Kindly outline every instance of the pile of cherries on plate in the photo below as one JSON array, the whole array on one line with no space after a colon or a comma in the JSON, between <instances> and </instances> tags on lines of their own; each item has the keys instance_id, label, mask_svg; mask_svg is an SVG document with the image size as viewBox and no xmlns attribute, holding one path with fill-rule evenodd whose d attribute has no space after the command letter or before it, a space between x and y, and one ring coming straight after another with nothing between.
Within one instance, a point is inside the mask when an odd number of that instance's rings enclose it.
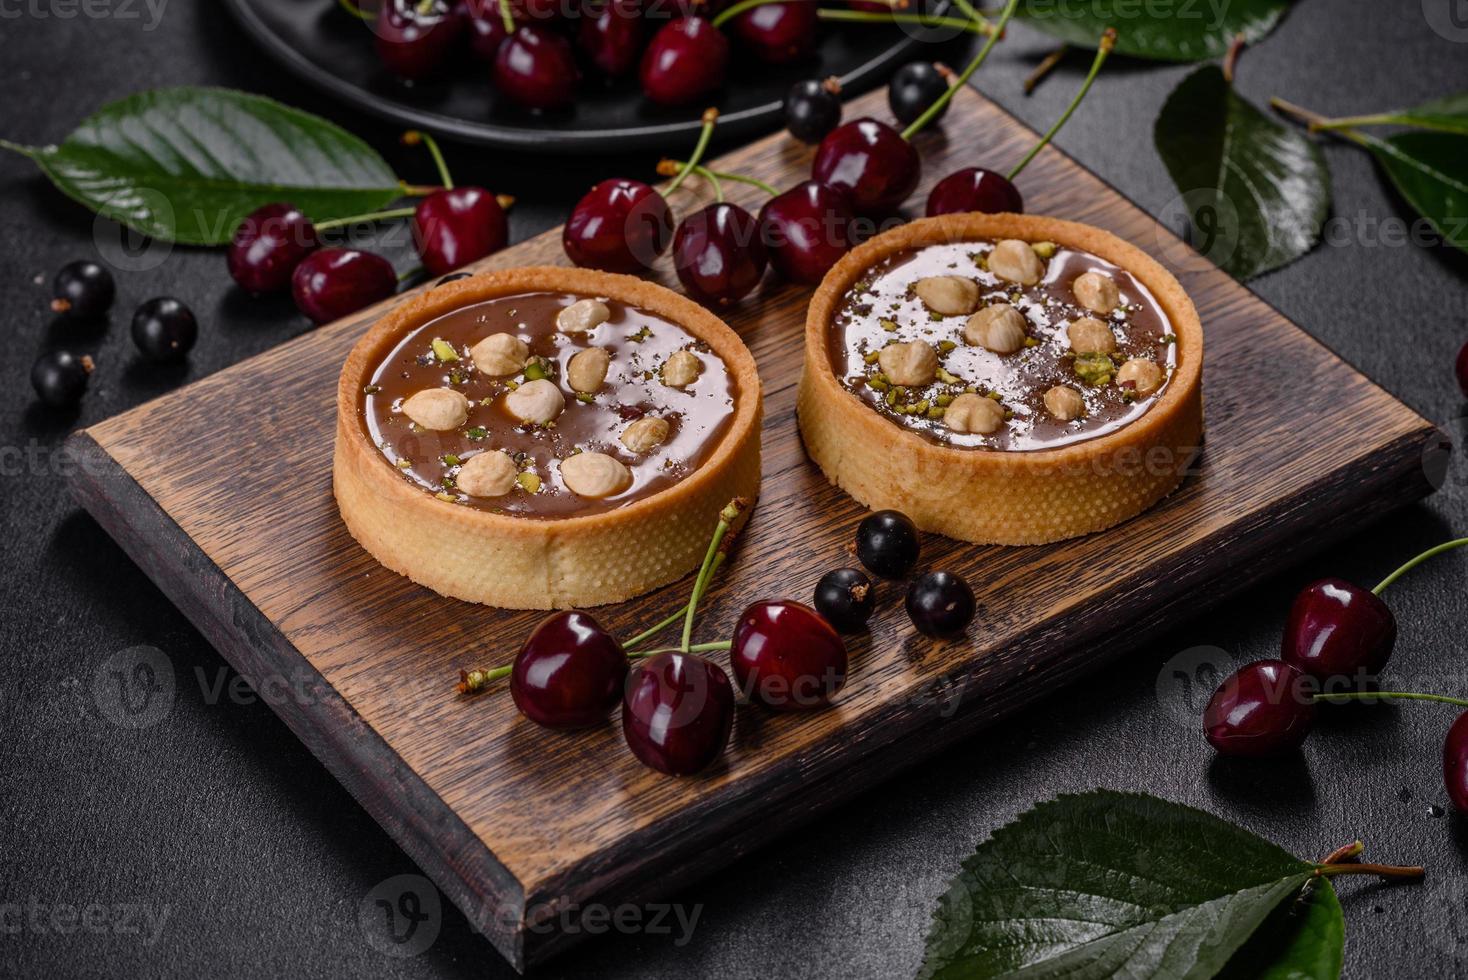
<instances>
[{"instance_id":1,"label":"pile of cherries on plate","mask_svg":"<svg viewBox=\"0 0 1468 980\"><path fill-rule=\"evenodd\" d=\"M691 644L693 614L729 544L724 532L738 519L743 502L735 501L723 512L709 555L697 576L688 606L623 644L586 611L555 612L536 627L509 666L462 673L458 690L475 694L505 675L516 707L526 719L553 730L577 730L601 725L620 701L622 730L627 747L643 764L669 775L691 775L709 766L726 748L732 729L737 690L748 703L784 713L824 709L844 685L848 671L848 651L841 634L863 632L876 606L875 585L861 569L845 568L826 573L816 587L814 608L792 600L762 600L749 605L738 618L730 641ZM906 610L919 631L937 638L961 634L975 615L975 596L959 575L932 571L911 581L906 594ZM857 528L856 554L869 571L883 578L905 578L917 562L921 545L915 525L901 513L887 510L867 516ZM664 628L685 620L683 644L677 649L637 649ZM734 679L703 653L727 649Z\"/></svg>"},{"instance_id":2,"label":"pile of cherries on plate","mask_svg":"<svg viewBox=\"0 0 1468 980\"><path fill-rule=\"evenodd\" d=\"M1468 708L1468 699L1434 693L1381 691L1379 677L1393 653L1398 633L1396 618L1379 594L1417 565L1441 553L1468 545L1467 537L1446 542L1415 556L1370 591L1337 577L1311 583L1298 594L1289 613L1279 660L1260 660L1240 668L1220 685L1206 707L1203 718L1205 738L1219 754L1230 756L1261 757L1297 750L1312 730L1320 703L1401 699L1442 702ZM1455 808L1468 814L1468 714L1466 710L1448 730L1443 749L1443 775L1448 794Z\"/></svg>"}]
</instances>

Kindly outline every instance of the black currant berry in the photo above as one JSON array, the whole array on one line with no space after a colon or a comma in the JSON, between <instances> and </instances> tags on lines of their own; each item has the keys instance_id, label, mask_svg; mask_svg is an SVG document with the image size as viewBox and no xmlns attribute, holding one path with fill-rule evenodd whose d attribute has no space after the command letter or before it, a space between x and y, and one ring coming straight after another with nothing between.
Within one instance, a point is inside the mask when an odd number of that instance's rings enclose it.
<instances>
[{"instance_id":1,"label":"black currant berry","mask_svg":"<svg viewBox=\"0 0 1468 980\"><path fill-rule=\"evenodd\" d=\"M904 125L912 123L948 90L949 82L946 73L930 62L914 62L904 66L895 73L888 87L889 106L896 119ZM948 111L946 103L932 121L939 119Z\"/></svg>"},{"instance_id":2,"label":"black currant berry","mask_svg":"<svg viewBox=\"0 0 1468 980\"><path fill-rule=\"evenodd\" d=\"M826 573L817 584L814 597L814 607L838 632L853 633L864 630L875 608L875 588L868 576L857 568L842 568Z\"/></svg>"},{"instance_id":3,"label":"black currant berry","mask_svg":"<svg viewBox=\"0 0 1468 980\"><path fill-rule=\"evenodd\" d=\"M165 361L183 357L195 344L198 331L196 318L186 305L171 297L156 297L140 305L132 318L131 333L135 344L146 358L156 361Z\"/></svg>"},{"instance_id":4,"label":"black currant berry","mask_svg":"<svg viewBox=\"0 0 1468 980\"><path fill-rule=\"evenodd\" d=\"M784 104L787 127L791 135L807 143L818 143L841 122L842 110L839 94L839 83L833 78L825 81L809 80L796 83L787 94Z\"/></svg>"},{"instance_id":5,"label":"black currant berry","mask_svg":"<svg viewBox=\"0 0 1468 980\"><path fill-rule=\"evenodd\" d=\"M906 610L915 627L924 634L936 637L952 636L962 632L975 615L976 605L974 593L961 577L948 572L936 571L920 576L909 585L905 601Z\"/></svg>"},{"instance_id":6,"label":"black currant berry","mask_svg":"<svg viewBox=\"0 0 1468 980\"><path fill-rule=\"evenodd\" d=\"M111 275L101 264L88 260L78 260L63 267L57 274L53 282L53 298L51 308L53 312L84 318L98 317L106 313L113 301L115 294L115 284Z\"/></svg>"},{"instance_id":7,"label":"black currant berry","mask_svg":"<svg viewBox=\"0 0 1468 980\"><path fill-rule=\"evenodd\" d=\"M884 578L900 578L906 575L916 563L920 552L920 542L917 528L907 516L895 510L884 510L871 514L860 522L857 532L857 557L870 571Z\"/></svg>"},{"instance_id":8,"label":"black currant berry","mask_svg":"<svg viewBox=\"0 0 1468 980\"><path fill-rule=\"evenodd\" d=\"M59 409L70 408L78 403L86 389L89 375L93 369L92 359L87 355L77 356L67 351L53 351L42 355L34 364L31 373L31 382L39 398L48 406Z\"/></svg>"}]
</instances>

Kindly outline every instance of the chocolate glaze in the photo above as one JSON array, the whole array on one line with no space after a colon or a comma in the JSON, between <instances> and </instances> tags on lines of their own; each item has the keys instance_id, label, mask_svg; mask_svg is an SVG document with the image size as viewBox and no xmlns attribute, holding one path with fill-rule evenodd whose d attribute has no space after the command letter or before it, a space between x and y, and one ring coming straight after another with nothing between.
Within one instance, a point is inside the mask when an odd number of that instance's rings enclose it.
<instances>
[{"instance_id":1,"label":"chocolate glaze","mask_svg":"<svg viewBox=\"0 0 1468 980\"><path fill-rule=\"evenodd\" d=\"M1119 288L1123 305L1111 316L1119 356L1151 359L1166 368L1168 380L1176 363L1176 346L1168 318L1150 291L1126 271L1094 255L1061 247L1046 262L1043 280L1031 288L1003 282L976 262L994 247L991 241L930 245L897 253L872 268L843 298L833 318L829 343L832 370L841 383L876 411L934 443L965 448L1025 451L1051 448L1112 433L1144 414L1168 384L1149 397L1129 400L1128 392L1114 383L1091 388L1075 375L1065 330L1070 320L1087 316L1108 319L1082 308L1071 293L1071 282L1082 273L1093 270L1113 277ZM921 390L922 397L956 394L971 386L981 393L996 393L1013 418L991 435L951 432L937 419L896 413L886 403L884 393L869 386L866 379L879 369L864 358L893 341L957 344L939 360L945 370L963 380L961 385L932 384ZM980 307L1001 301L1012 303L1026 318L1034 345L1004 356L964 342L965 315L936 319L908 288L919 279L939 275L967 276L980 282ZM1044 409L1043 394L1061 383L1077 389L1085 398L1087 414L1072 422L1057 421ZM884 328L882 319L898 325L895 331Z\"/></svg>"},{"instance_id":2,"label":"chocolate glaze","mask_svg":"<svg viewBox=\"0 0 1468 980\"><path fill-rule=\"evenodd\" d=\"M358 414L365 433L409 482L429 493L448 494L459 504L530 518L558 518L606 512L666 489L687 476L711 455L732 423L737 386L720 358L674 322L614 300L603 299L612 314L608 321L585 333L561 334L554 324L558 312L583 296L540 292L498 298L449 313L409 332L363 382ZM474 370L468 349L490 333L513 332L555 366L554 378L566 399L566 408L550 428L521 424L502 407L509 382L524 382L524 374L490 378ZM451 486L458 466L444 460L446 454L464 461L480 451L502 449L541 481L537 493L520 486L497 498L473 498ZM627 465L634 481L628 490L606 499L583 498L569 491L559 478L558 461L577 449L607 453ZM402 400L423 389L446 386L462 392L471 402L467 423L455 432L436 432L418 428L399 410ZM591 346L606 347L612 358L606 381L590 402L580 401L564 380L571 356ZM618 439L624 428L645 414L656 414L671 423L667 440L646 454L631 454ZM686 348L702 361L702 373L694 383L681 390L662 385L656 370L670 354ZM432 355L433 339L449 342L461 360L444 364Z\"/></svg>"}]
</instances>

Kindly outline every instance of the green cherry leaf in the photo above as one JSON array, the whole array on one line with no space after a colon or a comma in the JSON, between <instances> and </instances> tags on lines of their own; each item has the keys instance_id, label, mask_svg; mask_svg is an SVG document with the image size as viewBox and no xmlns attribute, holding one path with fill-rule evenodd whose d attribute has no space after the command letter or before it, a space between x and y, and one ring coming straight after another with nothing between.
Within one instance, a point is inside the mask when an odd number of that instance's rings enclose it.
<instances>
[{"instance_id":1,"label":"green cherry leaf","mask_svg":"<svg viewBox=\"0 0 1468 980\"><path fill-rule=\"evenodd\" d=\"M1421 131L1402 133L1383 139L1357 132L1350 133L1350 137L1368 148L1375 156L1391 182L1406 201L1430 222L1445 240L1462 250L1468 251L1468 136L1442 132Z\"/></svg>"},{"instance_id":2,"label":"green cherry leaf","mask_svg":"<svg viewBox=\"0 0 1468 980\"><path fill-rule=\"evenodd\" d=\"M1218 66L1210 65L1197 69L1179 84L1168 98L1154 125L1154 143L1181 195L1179 199L1189 219L1192 245L1236 278L1245 279L1285 265L1309 251L1317 242L1330 205L1329 173L1320 148L1301 130L1268 117L1235 93Z\"/></svg>"},{"instance_id":3,"label":"green cherry leaf","mask_svg":"<svg viewBox=\"0 0 1468 980\"><path fill-rule=\"evenodd\" d=\"M995 833L966 860L934 917L920 974L921 980L974 980L1021 976L1029 980L1100 980L1115 977L1199 980L1217 975L1284 903L1292 903L1312 879L1313 865L1244 830L1204 812L1146 795L1098 791L1061 797L1035 807Z\"/></svg>"},{"instance_id":4,"label":"green cherry leaf","mask_svg":"<svg viewBox=\"0 0 1468 980\"><path fill-rule=\"evenodd\" d=\"M1175 0L1165 3L1095 3L1088 0L1025 0L1016 15L1061 40L1083 48L1093 48L1102 32L1109 26L1119 32L1115 53L1141 58L1173 62L1196 62L1224 56L1236 35L1251 44L1270 32L1289 9L1290 0Z\"/></svg>"},{"instance_id":5,"label":"green cherry leaf","mask_svg":"<svg viewBox=\"0 0 1468 980\"><path fill-rule=\"evenodd\" d=\"M59 146L29 147L3 141L0 146L29 156L61 191L97 213L158 239L192 245L226 244L240 220L256 208L278 200L293 203L318 222L377 210L403 194L397 178L384 160L364 142L322 118L258 96L225 89L182 87L143 92L110 103L89 117Z\"/></svg>"},{"instance_id":6,"label":"green cherry leaf","mask_svg":"<svg viewBox=\"0 0 1468 980\"><path fill-rule=\"evenodd\" d=\"M1240 949L1218 975L1219 980L1337 980L1343 968L1345 924L1344 915L1332 883L1325 879L1317 879L1294 899L1285 901L1271 915L1244 947Z\"/></svg>"}]
</instances>

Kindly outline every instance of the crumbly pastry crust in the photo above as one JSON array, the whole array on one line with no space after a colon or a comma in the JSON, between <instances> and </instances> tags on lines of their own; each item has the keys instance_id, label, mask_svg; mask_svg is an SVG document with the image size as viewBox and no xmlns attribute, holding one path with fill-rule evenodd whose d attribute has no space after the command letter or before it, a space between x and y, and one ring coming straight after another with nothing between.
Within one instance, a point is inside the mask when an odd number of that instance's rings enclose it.
<instances>
[{"instance_id":1,"label":"crumbly pastry crust","mask_svg":"<svg viewBox=\"0 0 1468 980\"><path fill-rule=\"evenodd\" d=\"M703 307L667 289L630 276L555 267L528 267L486 273L433 288L391 310L354 346L339 376L333 476L334 492L342 518L354 538L384 566L446 596L508 608L542 609L597 605L625 600L673 581L700 564L719 511L735 495L753 500L759 490L762 396L754 359L737 335L723 321ZM732 424L711 456L698 469L673 486L606 513L558 519L523 518L442 501L402 478L370 441L357 416L359 396L366 377L405 333L454 309L502 296L539 290L612 298L671 320L704 343L723 361L738 387Z\"/></svg>"},{"instance_id":2,"label":"crumbly pastry crust","mask_svg":"<svg viewBox=\"0 0 1468 980\"><path fill-rule=\"evenodd\" d=\"M974 543L1028 545L1048 543L1105 529L1147 510L1179 485L1202 440L1202 327L1192 302L1175 278L1144 252L1105 231L1084 224L1036 216L1008 214L954 214L914 221L873 238L848 254L826 274L807 311L804 364L797 402L798 421L808 453L831 481L870 509L893 508L907 513L920 528ZM896 252L938 243L1010 238L1033 242L1047 241L1088 252L1127 270L1153 293L1177 335L1177 366L1164 391L1145 413L1115 432L1052 449L1029 451L987 451L937 445L875 413L834 377L828 346L832 318L844 296L869 268Z\"/></svg>"}]
</instances>

